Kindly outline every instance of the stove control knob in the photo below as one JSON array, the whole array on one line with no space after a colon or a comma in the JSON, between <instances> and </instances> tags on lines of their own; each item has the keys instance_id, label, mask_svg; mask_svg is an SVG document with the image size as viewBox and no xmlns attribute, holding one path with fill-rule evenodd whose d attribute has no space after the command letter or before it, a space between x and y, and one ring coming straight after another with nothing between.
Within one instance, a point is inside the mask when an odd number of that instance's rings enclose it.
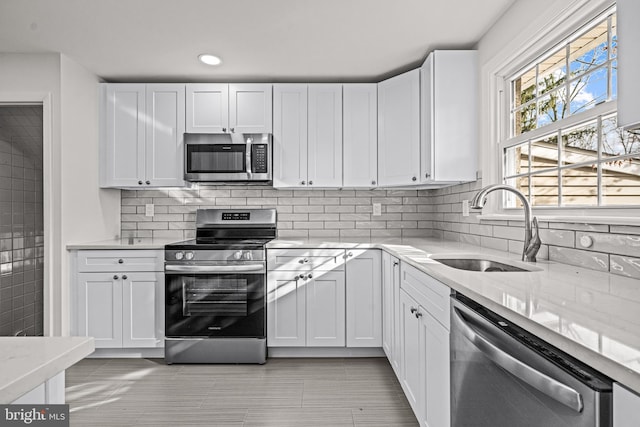
<instances>
[{"instance_id":1,"label":"stove control knob","mask_svg":"<svg viewBox=\"0 0 640 427\"><path fill-rule=\"evenodd\" d=\"M253 259L252 252L250 251L245 251L242 256L243 260L251 260Z\"/></svg>"},{"instance_id":2,"label":"stove control knob","mask_svg":"<svg viewBox=\"0 0 640 427\"><path fill-rule=\"evenodd\" d=\"M186 252L185 256L186 260L192 260L194 257L194 253L190 251L188 252Z\"/></svg>"},{"instance_id":3,"label":"stove control knob","mask_svg":"<svg viewBox=\"0 0 640 427\"><path fill-rule=\"evenodd\" d=\"M175 259L180 260L182 260L184 257L184 252L180 251L179 251L175 253Z\"/></svg>"},{"instance_id":4,"label":"stove control knob","mask_svg":"<svg viewBox=\"0 0 640 427\"><path fill-rule=\"evenodd\" d=\"M241 260L243 255L242 251L240 250L238 251L237 251L233 254L233 258L236 260Z\"/></svg>"}]
</instances>

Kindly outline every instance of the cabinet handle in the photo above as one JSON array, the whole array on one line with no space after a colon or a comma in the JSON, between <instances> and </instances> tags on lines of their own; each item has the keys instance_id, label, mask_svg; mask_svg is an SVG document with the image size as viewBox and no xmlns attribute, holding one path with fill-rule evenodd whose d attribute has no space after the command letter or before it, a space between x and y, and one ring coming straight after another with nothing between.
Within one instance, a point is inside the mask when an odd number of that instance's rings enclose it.
<instances>
[{"instance_id":1,"label":"cabinet handle","mask_svg":"<svg viewBox=\"0 0 640 427\"><path fill-rule=\"evenodd\" d=\"M305 277L305 275L304 274L300 274L299 277L300 279L304 279Z\"/></svg>"},{"instance_id":2,"label":"cabinet handle","mask_svg":"<svg viewBox=\"0 0 640 427\"><path fill-rule=\"evenodd\" d=\"M113 278L114 280L118 280L119 278L119 276L118 275L114 275Z\"/></svg>"},{"instance_id":3,"label":"cabinet handle","mask_svg":"<svg viewBox=\"0 0 640 427\"><path fill-rule=\"evenodd\" d=\"M309 262L309 259L305 258L304 259L300 259L299 262L300 264L304 264Z\"/></svg>"},{"instance_id":4,"label":"cabinet handle","mask_svg":"<svg viewBox=\"0 0 640 427\"><path fill-rule=\"evenodd\" d=\"M124 280L125 280L129 277L127 275L123 275L122 278Z\"/></svg>"},{"instance_id":5,"label":"cabinet handle","mask_svg":"<svg viewBox=\"0 0 640 427\"><path fill-rule=\"evenodd\" d=\"M351 253L350 251L348 254L347 252L347 257L352 257L353 255L352 251Z\"/></svg>"},{"instance_id":6,"label":"cabinet handle","mask_svg":"<svg viewBox=\"0 0 640 427\"><path fill-rule=\"evenodd\" d=\"M118 262L119 264L123 264L124 262L124 260L123 259L119 259Z\"/></svg>"},{"instance_id":7,"label":"cabinet handle","mask_svg":"<svg viewBox=\"0 0 640 427\"><path fill-rule=\"evenodd\" d=\"M371 183L372 185L376 185L376 181L374 180L372 180Z\"/></svg>"},{"instance_id":8,"label":"cabinet handle","mask_svg":"<svg viewBox=\"0 0 640 427\"><path fill-rule=\"evenodd\" d=\"M147 180L146 183L148 185L150 185L151 184L149 180Z\"/></svg>"},{"instance_id":9,"label":"cabinet handle","mask_svg":"<svg viewBox=\"0 0 640 427\"><path fill-rule=\"evenodd\" d=\"M141 185L143 184L143 181L138 181L138 184Z\"/></svg>"},{"instance_id":10,"label":"cabinet handle","mask_svg":"<svg viewBox=\"0 0 640 427\"><path fill-rule=\"evenodd\" d=\"M429 172L428 174L427 172L425 175L425 178L429 178L430 176Z\"/></svg>"},{"instance_id":11,"label":"cabinet handle","mask_svg":"<svg viewBox=\"0 0 640 427\"><path fill-rule=\"evenodd\" d=\"M411 307L410 310L411 313L414 314L418 311L417 310L415 307Z\"/></svg>"},{"instance_id":12,"label":"cabinet handle","mask_svg":"<svg viewBox=\"0 0 640 427\"><path fill-rule=\"evenodd\" d=\"M305 181L301 181L300 185L301 183L301 185L305 185Z\"/></svg>"},{"instance_id":13,"label":"cabinet handle","mask_svg":"<svg viewBox=\"0 0 640 427\"><path fill-rule=\"evenodd\" d=\"M422 317L423 314L422 313L418 311L418 312L415 313L415 316L418 320L418 318Z\"/></svg>"},{"instance_id":14,"label":"cabinet handle","mask_svg":"<svg viewBox=\"0 0 640 427\"><path fill-rule=\"evenodd\" d=\"M313 181L309 181L309 185L313 185Z\"/></svg>"},{"instance_id":15,"label":"cabinet handle","mask_svg":"<svg viewBox=\"0 0 640 427\"><path fill-rule=\"evenodd\" d=\"M412 181L416 181L418 179L415 177L416 176L412 177Z\"/></svg>"},{"instance_id":16,"label":"cabinet handle","mask_svg":"<svg viewBox=\"0 0 640 427\"><path fill-rule=\"evenodd\" d=\"M227 130L224 126L222 129L223 132L226 132Z\"/></svg>"},{"instance_id":17,"label":"cabinet handle","mask_svg":"<svg viewBox=\"0 0 640 427\"><path fill-rule=\"evenodd\" d=\"M235 128L230 128L230 130L233 134L235 132Z\"/></svg>"},{"instance_id":18,"label":"cabinet handle","mask_svg":"<svg viewBox=\"0 0 640 427\"><path fill-rule=\"evenodd\" d=\"M399 263L398 261L394 261L393 264L394 267L396 267L400 264Z\"/></svg>"},{"instance_id":19,"label":"cabinet handle","mask_svg":"<svg viewBox=\"0 0 640 427\"><path fill-rule=\"evenodd\" d=\"M309 279L312 279L313 278L312 274L310 274L306 277Z\"/></svg>"}]
</instances>

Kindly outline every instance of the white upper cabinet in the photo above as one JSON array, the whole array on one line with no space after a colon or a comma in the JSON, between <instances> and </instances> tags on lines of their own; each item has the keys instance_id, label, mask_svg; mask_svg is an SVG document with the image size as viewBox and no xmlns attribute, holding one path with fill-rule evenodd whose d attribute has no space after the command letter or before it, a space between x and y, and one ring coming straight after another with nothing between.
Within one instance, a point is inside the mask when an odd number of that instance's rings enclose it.
<instances>
[{"instance_id":1,"label":"white upper cabinet","mask_svg":"<svg viewBox=\"0 0 640 427\"><path fill-rule=\"evenodd\" d=\"M342 187L342 84L309 84L308 89L308 126L307 183L309 187Z\"/></svg>"},{"instance_id":2,"label":"white upper cabinet","mask_svg":"<svg viewBox=\"0 0 640 427\"><path fill-rule=\"evenodd\" d=\"M185 130L184 113L185 92L184 85L176 84L101 84L102 110L100 151L101 165L101 187L131 188L164 187L179 187L184 185L183 176L183 135Z\"/></svg>"},{"instance_id":3,"label":"white upper cabinet","mask_svg":"<svg viewBox=\"0 0 640 427\"><path fill-rule=\"evenodd\" d=\"M618 46L618 88L617 93L618 100L617 125L626 129L636 129L640 128L640 93L640 81L637 77L637 71L640 67L640 55L637 50L640 43L640 28L637 23L637 18L640 13L640 3L636 0L617 0L617 30L618 36L621 41Z\"/></svg>"},{"instance_id":4,"label":"white upper cabinet","mask_svg":"<svg viewBox=\"0 0 640 427\"><path fill-rule=\"evenodd\" d=\"M230 132L235 133L272 133L272 85L268 84L231 84L229 87L229 124Z\"/></svg>"},{"instance_id":5,"label":"white upper cabinet","mask_svg":"<svg viewBox=\"0 0 640 427\"><path fill-rule=\"evenodd\" d=\"M273 144L274 148L273 159L273 187L306 187L307 171L307 84L276 84L273 88L274 97L273 104L274 109L273 120Z\"/></svg>"},{"instance_id":6,"label":"white upper cabinet","mask_svg":"<svg viewBox=\"0 0 640 427\"><path fill-rule=\"evenodd\" d=\"M368 188L377 186L378 165L377 140L377 84L343 84L343 187L363 187Z\"/></svg>"},{"instance_id":7,"label":"white upper cabinet","mask_svg":"<svg viewBox=\"0 0 640 427\"><path fill-rule=\"evenodd\" d=\"M421 167L420 184L444 184L476 180L477 167L478 123L477 115L478 93L477 51L434 51L427 58L420 70L421 102Z\"/></svg>"},{"instance_id":8,"label":"white upper cabinet","mask_svg":"<svg viewBox=\"0 0 640 427\"><path fill-rule=\"evenodd\" d=\"M418 184L420 169L420 70L416 69L388 79L378 84L378 180L379 186L402 186Z\"/></svg>"},{"instance_id":9,"label":"white upper cabinet","mask_svg":"<svg viewBox=\"0 0 640 427\"><path fill-rule=\"evenodd\" d=\"M186 132L191 133L272 133L272 84L186 84Z\"/></svg>"}]
</instances>

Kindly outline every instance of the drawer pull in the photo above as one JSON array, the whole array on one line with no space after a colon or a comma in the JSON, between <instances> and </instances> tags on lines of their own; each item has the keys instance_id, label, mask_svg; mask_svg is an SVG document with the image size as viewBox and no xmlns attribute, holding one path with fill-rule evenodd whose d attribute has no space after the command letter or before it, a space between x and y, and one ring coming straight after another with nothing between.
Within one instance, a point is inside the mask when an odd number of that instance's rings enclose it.
<instances>
[{"instance_id":1,"label":"drawer pull","mask_svg":"<svg viewBox=\"0 0 640 427\"><path fill-rule=\"evenodd\" d=\"M129 277L127 275L123 275L122 278L124 280L125 280Z\"/></svg>"},{"instance_id":2,"label":"drawer pull","mask_svg":"<svg viewBox=\"0 0 640 427\"><path fill-rule=\"evenodd\" d=\"M124 260L123 259L119 259L118 262L119 264L123 264L124 262Z\"/></svg>"},{"instance_id":3,"label":"drawer pull","mask_svg":"<svg viewBox=\"0 0 640 427\"><path fill-rule=\"evenodd\" d=\"M119 276L118 275L114 275L113 278L114 280L118 280L119 278Z\"/></svg>"}]
</instances>

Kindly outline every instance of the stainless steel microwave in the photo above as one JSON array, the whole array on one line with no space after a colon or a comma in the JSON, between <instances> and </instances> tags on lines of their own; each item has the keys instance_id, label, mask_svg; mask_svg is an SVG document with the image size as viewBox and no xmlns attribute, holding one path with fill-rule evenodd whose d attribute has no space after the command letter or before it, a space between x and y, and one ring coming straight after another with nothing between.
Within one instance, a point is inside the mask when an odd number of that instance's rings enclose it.
<instances>
[{"instance_id":1,"label":"stainless steel microwave","mask_svg":"<svg viewBox=\"0 0 640 427\"><path fill-rule=\"evenodd\" d=\"M243 184L251 183L260 184L267 184L272 182L272 141L271 134L193 134L185 133L185 181L196 182L228 183Z\"/></svg>"}]
</instances>

